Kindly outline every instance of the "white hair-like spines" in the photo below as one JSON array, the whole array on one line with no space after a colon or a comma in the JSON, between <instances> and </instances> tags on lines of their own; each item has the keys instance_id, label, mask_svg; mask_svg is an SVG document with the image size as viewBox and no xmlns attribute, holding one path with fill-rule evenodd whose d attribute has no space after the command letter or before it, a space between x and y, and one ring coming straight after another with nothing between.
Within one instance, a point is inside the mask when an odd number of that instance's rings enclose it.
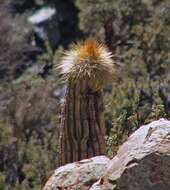
<instances>
[{"instance_id":1,"label":"white hair-like spines","mask_svg":"<svg viewBox=\"0 0 170 190\"><path fill-rule=\"evenodd\" d=\"M81 43L74 45L72 49L68 51L66 51L61 62L57 68L66 80L76 81L79 80L83 79L88 80L90 87L94 89L101 89L105 85L112 81L113 77L115 71L111 52L109 52L106 46L94 40L90 39L82 43Z\"/></svg>"}]
</instances>

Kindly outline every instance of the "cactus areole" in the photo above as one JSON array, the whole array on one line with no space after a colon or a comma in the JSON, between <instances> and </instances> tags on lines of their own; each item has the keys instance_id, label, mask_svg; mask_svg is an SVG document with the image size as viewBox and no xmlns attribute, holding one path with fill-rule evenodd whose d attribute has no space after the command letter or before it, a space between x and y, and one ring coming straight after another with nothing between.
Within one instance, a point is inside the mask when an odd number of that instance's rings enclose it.
<instances>
[{"instance_id":1,"label":"cactus areole","mask_svg":"<svg viewBox=\"0 0 170 190\"><path fill-rule=\"evenodd\" d=\"M104 112L102 92L103 87L111 81L113 77L114 67L113 68L112 56L105 46L99 43L94 40L88 40L83 43L76 45L69 51L65 53L65 55L58 68L66 81L67 81L67 89L65 97L65 101L63 105L62 114L61 125L59 135L59 159L60 165L76 161L94 156L106 154L105 132L104 119Z\"/></svg>"}]
</instances>

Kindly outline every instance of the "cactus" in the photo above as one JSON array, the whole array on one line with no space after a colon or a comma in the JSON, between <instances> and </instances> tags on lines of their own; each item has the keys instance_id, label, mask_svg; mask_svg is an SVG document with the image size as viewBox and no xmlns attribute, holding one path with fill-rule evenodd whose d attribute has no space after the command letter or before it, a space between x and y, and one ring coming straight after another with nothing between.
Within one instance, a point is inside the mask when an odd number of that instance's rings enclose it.
<instances>
[{"instance_id":1,"label":"cactus","mask_svg":"<svg viewBox=\"0 0 170 190\"><path fill-rule=\"evenodd\" d=\"M59 153L59 159L60 165L76 161L94 156L106 154L105 132L104 119L104 112L102 91L103 87L111 81L113 77L114 69L113 65L112 56L105 46L99 43L94 40L88 40L83 43L76 45L69 51L65 55L58 68L67 82L67 89L65 97L65 100L62 111L62 118L60 130L59 145L60 150Z\"/></svg>"}]
</instances>

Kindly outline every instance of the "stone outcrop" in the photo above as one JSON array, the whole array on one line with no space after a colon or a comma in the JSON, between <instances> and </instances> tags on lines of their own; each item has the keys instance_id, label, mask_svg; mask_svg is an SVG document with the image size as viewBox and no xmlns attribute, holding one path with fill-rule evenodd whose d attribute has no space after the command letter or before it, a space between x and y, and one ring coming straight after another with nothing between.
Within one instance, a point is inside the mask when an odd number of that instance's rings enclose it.
<instances>
[{"instance_id":1,"label":"stone outcrop","mask_svg":"<svg viewBox=\"0 0 170 190\"><path fill-rule=\"evenodd\" d=\"M66 165L56 170L54 175L50 179L45 186L44 190L58 190L57 188L59 185L62 190L68 189L72 190L81 189L83 190L85 186L84 184L88 184L86 189L95 190L170 190L170 125L170 121L162 119L141 127L129 137L129 138L120 148L116 156L110 161L105 157L95 157L91 159L84 161L75 163ZM102 170L100 163L100 158L104 159L104 165ZM76 182L72 179L82 179L77 181L76 186L72 185ZM95 160L97 160L97 164L93 164L93 169L88 169L92 167L92 163L95 163ZM81 171L83 171L82 173L78 172L78 168L80 168L83 167ZM71 169L69 175L67 175L70 167ZM97 178L101 178L97 181L96 183ZM78 178L75 176L79 176Z\"/></svg>"},{"instance_id":2,"label":"stone outcrop","mask_svg":"<svg viewBox=\"0 0 170 190\"><path fill-rule=\"evenodd\" d=\"M99 156L89 159L85 159L81 161L72 163L73 164L68 164L57 169L48 181L45 186L43 190L79 190L77 189L85 190L89 189L93 184L94 183L102 177L106 171L107 165L109 164L110 160L105 156Z\"/></svg>"}]
</instances>

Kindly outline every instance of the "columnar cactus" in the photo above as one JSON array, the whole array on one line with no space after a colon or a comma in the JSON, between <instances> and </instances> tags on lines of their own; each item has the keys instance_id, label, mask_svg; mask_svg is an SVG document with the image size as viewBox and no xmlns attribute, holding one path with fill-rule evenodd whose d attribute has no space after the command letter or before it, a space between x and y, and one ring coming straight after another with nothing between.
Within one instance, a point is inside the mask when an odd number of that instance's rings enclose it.
<instances>
[{"instance_id":1,"label":"columnar cactus","mask_svg":"<svg viewBox=\"0 0 170 190\"><path fill-rule=\"evenodd\" d=\"M60 150L59 157L60 165L99 155L102 155L106 153L105 133L104 118L104 112L102 92L103 87L111 81L113 77L114 69L112 60L112 56L105 46L93 40L88 40L83 43L76 45L69 51L65 55L59 66L61 72L66 80L68 84L65 98L65 102L63 106L61 126L60 129L59 146Z\"/></svg>"}]
</instances>

